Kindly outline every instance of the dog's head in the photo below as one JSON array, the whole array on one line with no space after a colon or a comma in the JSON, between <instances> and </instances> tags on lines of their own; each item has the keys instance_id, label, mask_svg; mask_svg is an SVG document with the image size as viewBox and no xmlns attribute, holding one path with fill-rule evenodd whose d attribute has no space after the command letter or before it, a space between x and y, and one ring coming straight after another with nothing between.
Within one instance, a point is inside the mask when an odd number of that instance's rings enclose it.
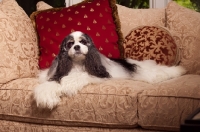
<instances>
[{"instance_id":1,"label":"dog's head","mask_svg":"<svg viewBox=\"0 0 200 132\"><path fill-rule=\"evenodd\" d=\"M95 46L94 45L92 39L86 34L79 31L75 31L77 32L74 32L68 35L63 41L61 45L61 51L60 51L61 53L66 52L67 52L69 57L74 61L84 61L86 57L86 56L91 48Z\"/></svg>"},{"instance_id":2,"label":"dog's head","mask_svg":"<svg viewBox=\"0 0 200 132\"><path fill-rule=\"evenodd\" d=\"M48 73L49 79L50 80L60 81L60 79L64 76L68 75L68 74L73 67L73 66L76 62L77 65L77 62L84 67L85 71L92 75L103 78L108 77L110 77L109 73L107 72L105 67L102 64L100 54L96 48L90 36L82 32L78 31L77 31L68 35L63 41L61 45L59 54L58 55L54 60L52 64Z\"/></svg>"}]
</instances>

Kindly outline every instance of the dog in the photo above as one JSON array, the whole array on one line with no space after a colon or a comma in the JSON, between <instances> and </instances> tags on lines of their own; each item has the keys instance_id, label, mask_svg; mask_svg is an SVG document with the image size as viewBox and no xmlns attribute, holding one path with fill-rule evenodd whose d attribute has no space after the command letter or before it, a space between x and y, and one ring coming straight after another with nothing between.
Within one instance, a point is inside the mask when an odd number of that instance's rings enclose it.
<instances>
[{"instance_id":1,"label":"dog","mask_svg":"<svg viewBox=\"0 0 200 132\"><path fill-rule=\"evenodd\" d=\"M106 80L114 78L122 78L129 79L151 83L156 83L160 82L165 81L172 78L178 77L186 73L186 71L183 67L179 66L170 66L158 65L155 61L151 60L140 61L129 59L110 59L105 56L99 52L95 46L93 41L90 36L84 33L79 31L75 31L65 37L61 44L59 53L53 61L51 66L47 69L40 72L39 77L40 82L36 87L33 92L36 103L38 107L52 109L58 105L60 101L60 97L63 95L71 96L75 94L85 86L89 84L96 83L100 83Z\"/></svg>"}]
</instances>

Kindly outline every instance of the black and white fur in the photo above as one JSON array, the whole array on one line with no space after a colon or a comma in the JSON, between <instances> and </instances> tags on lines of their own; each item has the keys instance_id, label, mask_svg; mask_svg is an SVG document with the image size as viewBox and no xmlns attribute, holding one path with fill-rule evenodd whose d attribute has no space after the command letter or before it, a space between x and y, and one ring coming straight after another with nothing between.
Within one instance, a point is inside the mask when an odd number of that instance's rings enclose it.
<instances>
[{"instance_id":1,"label":"black and white fur","mask_svg":"<svg viewBox=\"0 0 200 132\"><path fill-rule=\"evenodd\" d=\"M81 89L85 86L92 83L99 83L111 78L125 78L142 81L150 83L156 83L180 76L186 72L185 69L179 66L174 66L170 67L161 65L157 65L155 61L149 60L142 61L138 61L130 59L123 60L117 59L110 59L98 52L92 40L88 35L78 31L76 31L67 36L63 41L59 53L53 62L50 68L45 70L40 73L39 77L40 83L34 90L34 98L36 102L38 107L47 108L51 109L58 105L61 95L73 95L77 93Z\"/></svg>"}]
</instances>

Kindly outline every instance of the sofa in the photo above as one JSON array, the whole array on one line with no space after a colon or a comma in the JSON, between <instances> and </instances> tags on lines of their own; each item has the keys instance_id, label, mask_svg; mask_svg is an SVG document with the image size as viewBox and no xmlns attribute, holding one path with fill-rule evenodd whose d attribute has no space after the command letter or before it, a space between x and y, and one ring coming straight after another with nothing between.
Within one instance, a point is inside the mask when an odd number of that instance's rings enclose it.
<instances>
[{"instance_id":1,"label":"sofa","mask_svg":"<svg viewBox=\"0 0 200 132\"><path fill-rule=\"evenodd\" d=\"M63 96L59 105L53 110L38 108L33 98L33 89L39 83L37 76L40 70L38 65L39 55L39 47L38 45L39 39L30 18L26 14L22 8L17 4L15 0L2 0L0 3L0 44L1 60L0 65L1 69L0 74L0 131L5 132L11 131L20 132L30 131L37 132L41 131L48 132L52 131L57 132L67 131L74 132L89 132L87 131L98 132L102 131L111 132L146 132L169 131L179 131L181 125L188 116L200 106L200 34L200 14L196 12L178 5L174 2L170 2L165 9L132 9L116 4L121 25L121 32L125 38L131 29L144 25L153 26L159 26L164 28L170 32L179 50L179 60L177 64L181 65L188 71L185 75L159 83L153 84L126 79L122 79L108 80L100 84L92 84L87 86L82 89L74 96ZM45 6L37 6L40 7L47 7Z\"/></svg>"}]
</instances>

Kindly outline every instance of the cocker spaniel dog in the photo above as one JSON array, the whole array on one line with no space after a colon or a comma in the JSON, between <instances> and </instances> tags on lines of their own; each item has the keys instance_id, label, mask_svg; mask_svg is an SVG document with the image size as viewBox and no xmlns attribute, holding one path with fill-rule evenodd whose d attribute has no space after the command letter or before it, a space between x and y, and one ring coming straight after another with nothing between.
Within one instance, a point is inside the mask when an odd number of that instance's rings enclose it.
<instances>
[{"instance_id":1,"label":"cocker spaniel dog","mask_svg":"<svg viewBox=\"0 0 200 132\"><path fill-rule=\"evenodd\" d=\"M75 94L81 89L85 86L92 83L97 83L102 82L108 79L115 78L125 78L142 81L150 83L156 83L180 76L186 72L185 69L180 66L172 66L170 67L161 65L157 65L155 61L150 60L140 61L129 59L121 60L123 59L110 59L103 55L96 49L94 44L91 38L87 34L77 31L68 35L63 41L61 45L59 53L52 63L51 67L41 72L39 76L40 84L35 87L34 92L34 98L36 102L38 107L53 109L54 107L58 105L61 96L65 94L70 96Z\"/></svg>"}]
</instances>

